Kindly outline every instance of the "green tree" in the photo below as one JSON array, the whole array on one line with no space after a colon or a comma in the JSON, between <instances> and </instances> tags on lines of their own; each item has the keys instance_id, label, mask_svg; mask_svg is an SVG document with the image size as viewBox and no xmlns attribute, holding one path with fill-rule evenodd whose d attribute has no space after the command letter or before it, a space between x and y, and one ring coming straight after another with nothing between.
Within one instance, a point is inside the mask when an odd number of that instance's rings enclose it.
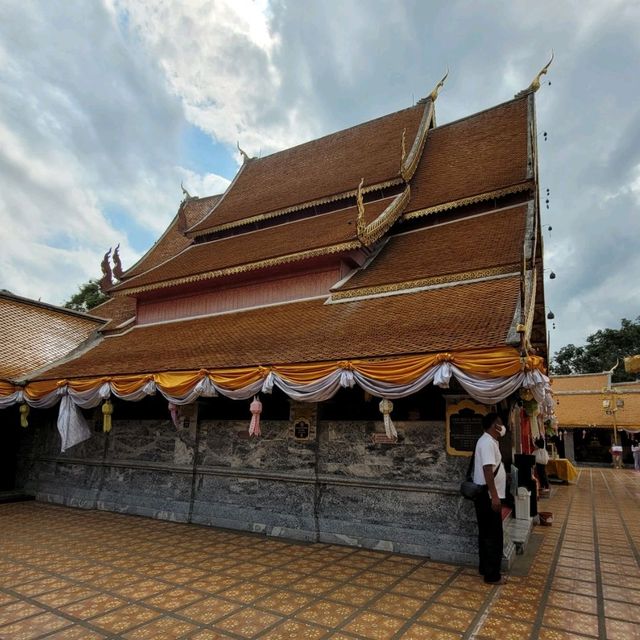
<instances>
[{"instance_id":1,"label":"green tree","mask_svg":"<svg viewBox=\"0 0 640 640\"><path fill-rule=\"evenodd\" d=\"M567 345L555 353L551 365L551 372L560 375L576 373L597 373L610 370L619 359L620 363L613 373L613 382L635 380L634 375L625 372L623 362L625 356L640 354L640 315L634 320L622 319L620 329L605 329L599 330L587 337L585 346L578 346L571 344Z\"/></svg>"},{"instance_id":2,"label":"green tree","mask_svg":"<svg viewBox=\"0 0 640 640\"><path fill-rule=\"evenodd\" d=\"M79 287L79 292L72 296L69 300L64 303L64 308L82 312L86 312L109 299L106 295L101 292L98 281L94 280L90 280Z\"/></svg>"}]
</instances>

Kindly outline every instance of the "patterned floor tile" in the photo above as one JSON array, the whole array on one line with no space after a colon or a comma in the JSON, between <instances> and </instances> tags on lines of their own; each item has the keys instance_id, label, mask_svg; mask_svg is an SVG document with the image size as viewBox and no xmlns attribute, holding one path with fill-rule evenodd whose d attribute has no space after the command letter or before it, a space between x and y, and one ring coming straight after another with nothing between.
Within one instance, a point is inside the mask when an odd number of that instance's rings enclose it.
<instances>
[{"instance_id":1,"label":"patterned floor tile","mask_svg":"<svg viewBox=\"0 0 640 640\"><path fill-rule=\"evenodd\" d=\"M44 609L41 608L26 602L19 601L14 603L8 604L0 608L0 625L15 622L21 619L29 617L39 613L43 613Z\"/></svg>"},{"instance_id":2,"label":"patterned floor tile","mask_svg":"<svg viewBox=\"0 0 640 640\"><path fill-rule=\"evenodd\" d=\"M412 616L424 605L424 601L397 594L389 593L385 594L368 607L378 612L403 618L408 618Z\"/></svg>"},{"instance_id":3,"label":"patterned floor tile","mask_svg":"<svg viewBox=\"0 0 640 640\"><path fill-rule=\"evenodd\" d=\"M477 592L467 590L452 588L447 589L437 597L437 602L465 608L477 611L482 605L488 597L488 591Z\"/></svg>"},{"instance_id":4,"label":"patterned floor tile","mask_svg":"<svg viewBox=\"0 0 640 640\"><path fill-rule=\"evenodd\" d=\"M372 589L350 584L339 587L336 589L325 594L324 597L329 599L356 606L360 606L365 604L375 597L379 596L380 592Z\"/></svg>"},{"instance_id":5,"label":"patterned floor tile","mask_svg":"<svg viewBox=\"0 0 640 640\"><path fill-rule=\"evenodd\" d=\"M475 637L484 640L495 640L498 638L501 640L530 640L532 629L532 625L506 618L490 615L485 620L479 632Z\"/></svg>"},{"instance_id":6,"label":"patterned floor tile","mask_svg":"<svg viewBox=\"0 0 640 640\"><path fill-rule=\"evenodd\" d=\"M175 588L163 592L145 599L142 603L171 611L203 599L204 594L185 588Z\"/></svg>"},{"instance_id":7,"label":"patterned floor tile","mask_svg":"<svg viewBox=\"0 0 640 640\"><path fill-rule=\"evenodd\" d=\"M354 584L377 589L385 589L398 580L398 576L370 571L358 574L349 581Z\"/></svg>"},{"instance_id":8,"label":"patterned floor tile","mask_svg":"<svg viewBox=\"0 0 640 640\"><path fill-rule=\"evenodd\" d=\"M73 625L51 635L46 635L46 640L104 640L107 636L78 625Z\"/></svg>"},{"instance_id":9,"label":"patterned floor tile","mask_svg":"<svg viewBox=\"0 0 640 640\"><path fill-rule=\"evenodd\" d=\"M391 591L412 597L425 600L431 596L440 588L437 584L425 582L420 580L414 580L409 578L405 578L392 587Z\"/></svg>"},{"instance_id":10,"label":"patterned floor tile","mask_svg":"<svg viewBox=\"0 0 640 640\"><path fill-rule=\"evenodd\" d=\"M226 601L219 598L209 597L183 608L178 610L175 613L199 623L205 624L209 624L241 608L240 604Z\"/></svg>"},{"instance_id":11,"label":"patterned floor tile","mask_svg":"<svg viewBox=\"0 0 640 640\"><path fill-rule=\"evenodd\" d=\"M399 630L404 625L404 620L370 611L366 611L356 615L353 620L344 625L343 630L347 632L351 632L369 640L390 640Z\"/></svg>"},{"instance_id":12,"label":"patterned floor tile","mask_svg":"<svg viewBox=\"0 0 640 640\"><path fill-rule=\"evenodd\" d=\"M80 586L72 586L47 593L34 597L35 600L53 608L58 608L68 604L99 595L99 592Z\"/></svg>"},{"instance_id":13,"label":"patterned floor tile","mask_svg":"<svg viewBox=\"0 0 640 640\"><path fill-rule=\"evenodd\" d=\"M572 611L569 616L566 610L553 607L548 607L545 611L543 621L544 625L571 632L585 635L598 636L598 616Z\"/></svg>"},{"instance_id":14,"label":"patterned floor tile","mask_svg":"<svg viewBox=\"0 0 640 640\"><path fill-rule=\"evenodd\" d=\"M101 616L91 619L91 624L112 633L121 633L158 617L158 613L148 608L138 605L128 605Z\"/></svg>"},{"instance_id":15,"label":"patterned floor tile","mask_svg":"<svg viewBox=\"0 0 640 640\"><path fill-rule=\"evenodd\" d=\"M216 623L216 627L222 630L234 633L247 638L251 638L260 632L275 624L283 618L275 615L249 609L244 609Z\"/></svg>"},{"instance_id":16,"label":"patterned floor tile","mask_svg":"<svg viewBox=\"0 0 640 640\"><path fill-rule=\"evenodd\" d=\"M193 582L189 584L189 587L198 590L213 594L238 584L238 580L229 576L212 574Z\"/></svg>"},{"instance_id":17,"label":"patterned floor tile","mask_svg":"<svg viewBox=\"0 0 640 640\"><path fill-rule=\"evenodd\" d=\"M456 607L439 604L430 605L419 617L418 621L424 624L431 625L431 624L451 630L462 632L468 628L475 616L476 612Z\"/></svg>"},{"instance_id":18,"label":"patterned floor tile","mask_svg":"<svg viewBox=\"0 0 640 640\"><path fill-rule=\"evenodd\" d=\"M591 614L597 614L597 599L592 597L575 594L559 591L551 591L549 599L550 603L557 607L574 611Z\"/></svg>"},{"instance_id":19,"label":"patterned floor tile","mask_svg":"<svg viewBox=\"0 0 640 640\"><path fill-rule=\"evenodd\" d=\"M495 615L533 623L537 617L538 611L537 603L524 602L518 599L501 597L491 605L491 613Z\"/></svg>"},{"instance_id":20,"label":"patterned floor tile","mask_svg":"<svg viewBox=\"0 0 640 640\"><path fill-rule=\"evenodd\" d=\"M43 636L44 634L52 632L71 625L71 621L49 612L34 616L0 627L0 637L3 640L31 640Z\"/></svg>"},{"instance_id":21,"label":"patterned floor tile","mask_svg":"<svg viewBox=\"0 0 640 640\"><path fill-rule=\"evenodd\" d=\"M454 632L427 626L418 623L413 625L401 636L402 640L460 640L464 637L462 635Z\"/></svg>"},{"instance_id":22,"label":"patterned floor tile","mask_svg":"<svg viewBox=\"0 0 640 640\"><path fill-rule=\"evenodd\" d=\"M233 638L236 638L236 636L232 636L224 633L220 631L208 630L206 629L189 636L189 640L225 640Z\"/></svg>"},{"instance_id":23,"label":"patterned floor tile","mask_svg":"<svg viewBox=\"0 0 640 640\"><path fill-rule=\"evenodd\" d=\"M12 587L12 590L24 596L31 597L35 596L68 586L72 586L72 583L66 580L54 577L50 577L33 581Z\"/></svg>"},{"instance_id":24,"label":"patterned floor tile","mask_svg":"<svg viewBox=\"0 0 640 640\"><path fill-rule=\"evenodd\" d=\"M242 583L238 585L224 590L218 593L218 596L245 604L251 603L264 596L274 592L276 590L261 584L251 584L249 585Z\"/></svg>"},{"instance_id":25,"label":"patterned floor tile","mask_svg":"<svg viewBox=\"0 0 640 640\"><path fill-rule=\"evenodd\" d=\"M173 618L167 617L163 617L122 635L128 640L177 640L198 629L196 625Z\"/></svg>"},{"instance_id":26,"label":"patterned floor tile","mask_svg":"<svg viewBox=\"0 0 640 640\"><path fill-rule=\"evenodd\" d=\"M125 600L106 594L100 594L100 595L64 606L60 607L60 611L67 614L84 620L103 614L127 604Z\"/></svg>"},{"instance_id":27,"label":"patterned floor tile","mask_svg":"<svg viewBox=\"0 0 640 640\"><path fill-rule=\"evenodd\" d=\"M289 587L293 590L303 592L311 595L318 596L325 593L338 586L338 582L321 578L317 578L314 576L309 576L295 582Z\"/></svg>"},{"instance_id":28,"label":"patterned floor tile","mask_svg":"<svg viewBox=\"0 0 640 640\"><path fill-rule=\"evenodd\" d=\"M640 640L640 625L633 622L628 622L606 618L606 628L607 640Z\"/></svg>"},{"instance_id":29,"label":"patterned floor tile","mask_svg":"<svg viewBox=\"0 0 640 640\"><path fill-rule=\"evenodd\" d=\"M311 602L314 597L298 593L294 593L287 591L277 591L255 602L254 606L272 611L278 614L285 615L289 615L297 611Z\"/></svg>"},{"instance_id":30,"label":"patterned floor tile","mask_svg":"<svg viewBox=\"0 0 640 640\"><path fill-rule=\"evenodd\" d=\"M592 640L591 636L586 636L564 631L542 627L539 634L539 640Z\"/></svg>"},{"instance_id":31,"label":"patterned floor tile","mask_svg":"<svg viewBox=\"0 0 640 640\"><path fill-rule=\"evenodd\" d=\"M332 628L338 627L341 624L351 615L356 611L356 608L346 605L323 600L322 601L304 608L295 615L295 618Z\"/></svg>"},{"instance_id":32,"label":"patterned floor tile","mask_svg":"<svg viewBox=\"0 0 640 640\"><path fill-rule=\"evenodd\" d=\"M640 603L640 591L619 586L604 585L603 588L604 597L608 599L635 604Z\"/></svg>"},{"instance_id":33,"label":"patterned floor tile","mask_svg":"<svg viewBox=\"0 0 640 640\"><path fill-rule=\"evenodd\" d=\"M312 626L296 620L287 620L260 637L261 640L318 640L326 635L327 630Z\"/></svg>"}]
</instances>

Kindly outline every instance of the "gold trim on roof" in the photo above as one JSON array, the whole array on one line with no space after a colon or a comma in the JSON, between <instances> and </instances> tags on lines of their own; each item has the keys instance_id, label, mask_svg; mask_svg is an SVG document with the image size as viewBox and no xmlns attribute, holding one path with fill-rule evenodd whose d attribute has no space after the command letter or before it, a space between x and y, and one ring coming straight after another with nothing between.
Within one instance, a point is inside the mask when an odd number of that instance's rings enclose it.
<instances>
[{"instance_id":1,"label":"gold trim on roof","mask_svg":"<svg viewBox=\"0 0 640 640\"><path fill-rule=\"evenodd\" d=\"M275 258L271 258L242 265L202 273L145 285L115 291L113 295L131 295L139 292L155 290L169 287L212 279L280 265L305 259L347 251L360 248L362 244L358 241L351 241L331 246L298 252Z\"/></svg>"},{"instance_id":2,"label":"gold trim on roof","mask_svg":"<svg viewBox=\"0 0 640 640\"><path fill-rule=\"evenodd\" d=\"M534 182L530 179L529 181L501 189L476 195L469 197L447 202L427 208L409 212L403 215L403 220L409 220L452 209L511 194L525 191L534 188Z\"/></svg>"},{"instance_id":3,"label":"gold trim on roof","mask_svg":"<svg viewBox=\"0 0 640 640\"><path fill-rule=\"evenodd\" d=\"M291 206L286 208L249 217L196 231L188 231L187 233L195 237L242 226L261 221L267 220L290 213L333 202L357 196L357 189ZM402 184L404 180L399 177L383 182L361 188L363 194Z\"/></svg>"},{"instance_id":4,"label":"gold trim on roof","mask_svg":"<svg viewBox=\"0 0 640 640\"><path fill-rule=\"evenodd\" d=\"M407 204L410 198L410 187L408 183L403 192L399 194L394 199L377 218L370 223L362 228L360 226L360 212L358 219L358 237L363 244L368 247L384 235L400 216ZM362 221L364 225L364 205L362 211Z\"/></svg>"},{"instance_id":5,"label":"gold trim on roof","mask_svg":"<svg viewBox=\"0 0 640 640\"><path fill-rule=\"evenodd\" d=\"M480 270L462 272L396 283L332 292L331 297L332 301L342 300L357 297L363 297L411 289L421 288L435 285L451 283L459 283L470 280L476 280L503 275L519 275L518 272L514 271L515 265L507 265Z\"/></svg>"},{"instance_id":6,"label":"gold trim on roof","mask_svg":"<svg viewBox=\"0 0 640 640\"><path fill-rule=\"evenodd\" d=\"M362 189L364 182L364 178L362 178L358 186L356 198L357 208L357 234L359 239L361 239L365 232L366 228L365 212Z\"/></svg>"},{"instance_id":7,"label":"gold trim on roof","mask_svg":"<svg viewBox=\"0 0 640 640\"><path fill-rule=\"evenodd\" d=\"M412 146L409 152L403 160L400 172L405 182L409 182L413 176L417 168L426 140L430 124L432 122L434 110L434 104L431 99L427 99L422 119Z\"/></svg>"}]
</instances>

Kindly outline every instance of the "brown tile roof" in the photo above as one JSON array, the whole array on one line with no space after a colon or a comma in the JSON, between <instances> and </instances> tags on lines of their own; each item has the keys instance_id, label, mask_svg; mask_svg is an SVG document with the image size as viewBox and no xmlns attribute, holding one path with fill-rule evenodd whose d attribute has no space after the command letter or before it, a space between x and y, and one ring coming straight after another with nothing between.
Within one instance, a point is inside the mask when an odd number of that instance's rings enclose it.
<instances>
[{"instance_id":1,"label":"brown tile roof","mask_svg":"<svg viewBox=\"0 0 640 640\"><path fill-rule=\"evenodd\" d=\"M412 107L259 159L249 160L243 167L215 210L190 230L199 233L225 224L355 190L363 177L365 186L379 184L399 177L402 147L402 133L406 128L405 143L407 151L411 148L425 109L422 104Z\"/></svg>"},{"instance_id":2,"label":"brown tile roof","mask_svg":"<svg viewBox=\"0 0 640 640\"><path fill-rule=\"evenodd\" d=\"M490 268L512 265L519 271L523 253L527 205L521 205L513 208L458 220L454 222L429 227L391 237L376 257L366 268L359 271L339 289L343 291L394 283L410 282L441 276L486 270Z\"/></svg>"},{"instance_id":3,"label":"brown tile roof","mask_svg":"<svg viewBox=\"0 0 640 640\"><path fill-rule=\"evenodd\" d=\"M137 277L128 280L112 289L116 291L167 282L201 274L206 274L218 270L324 247L329 247L357 239L357 207L349 207L331 213L303 219L205 243L193 245L170 261ZM392 200L392 197L365 204L365 218L368 223L382 213Z\"/></svg>"},{"instance_id":4,"label":"brown tile roof","mask_svg":"<svg viewBox=\"0 0 640 640\"><path fill-rule=\"evenodd\" d=\"M135 317L136 311L136 299L126 296L117 296L112 298L90 310L89 314L98 318L103 318L110 321L100 330L105 331L115 328L124 322Z\"/></svg>"},{"instance_id":5,"label":"brown tile roof","mask_svg":"<svg viewBox=\"0 0 640 640\"><path fill-rule=\"evenodd\" d=\"M77 359L47 372L41 379L208 368L311 362L349 358L375 357L504 346L514 315L519 295L519 277L506 278L337 304L324 304L324 298L154 325L141 325L121 335L106 338L94 348Z\"/></svg>"},{"instance_id":6,"label":"brown tile roof","mask_svg":"<svg viewBox=\"0 0 640 640\"><path fill-rule=\"evenodd\" d=\"M527 146L528 132L528 104L526 96L492 108L464 119L429 130L422 158L411 181L411 200L406 211L411 212L511 186L527 180L528 162Z\"/></svg>"},{"instance_id":7,"label":"brown tile roof","mask_svg":"<svg viewBox=\"0 0 640 640\"><path fill-rule=\"evenodd\" d=\"M84 341L94 331L102 325L103 321L75 312L13 295L3 290L0 294L0 378L11 379L19 378L66 355Z\"/></svg>"},{"instance_id":8,"label":"brown tile roof","mask_svg":"<svg viewBox=\"0 0 640 640\"><path fill-rule=\"evenodd\" d=\"M124 273L124 279L130 279L160 264L179 253L192 243L191 239L184 236L179 229L179 215L176 215L163 235L139 261ZM185 216L187 228L202 220L218 201L221 195L191 199L184 203L183 212Z\"/></svg>"}]
</instances>

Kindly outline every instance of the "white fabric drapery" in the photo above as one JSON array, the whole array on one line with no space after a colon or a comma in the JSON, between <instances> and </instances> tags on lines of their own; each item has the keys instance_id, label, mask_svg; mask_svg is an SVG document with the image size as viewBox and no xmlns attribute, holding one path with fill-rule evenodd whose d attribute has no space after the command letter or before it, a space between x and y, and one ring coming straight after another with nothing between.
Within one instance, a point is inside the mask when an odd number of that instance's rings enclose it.
<instances>
[{"instance_id":1,"label":"white fabric drapery","mask_svg":"<svg viewBox=\"0 0 640 640\"><path fill-rule=\"evenodd\" d=\"M123 400L138 401L159 391L173 405L187 405L202 397L213 397L220 395L239 400L248 399L260 393L271 393L274 385L296 401L319 402L329 399L341 388L351 388L357 385L372 395L391 400L414 394L430 383L448 389L452 375L471 397L484 404L496 404L521 388L530 389L535 399L540 405L545 416L553 414L553 403L549 378L538 370L523 371L508 377L484 378L467 373L447 360L433 366L409 384L393 384L374 379L350 368L338 368L326 376L307 384L293 383L272 370L263 378L251 383L240 389L230 390L214 383L205 371L191 390L181 396L174 396L166 392L152 380L146 382L140 389L128 394L119 393L115 385L107 381L95 388L80 392L63 385L38 400L30 399L21 389L0 399L0 409L24 401L34 408L48 408L62 400L57 424L63 440L63 451L90 436L90 431L78 408L91 409L112 396Z\"/></svg>"}]
</instances>

